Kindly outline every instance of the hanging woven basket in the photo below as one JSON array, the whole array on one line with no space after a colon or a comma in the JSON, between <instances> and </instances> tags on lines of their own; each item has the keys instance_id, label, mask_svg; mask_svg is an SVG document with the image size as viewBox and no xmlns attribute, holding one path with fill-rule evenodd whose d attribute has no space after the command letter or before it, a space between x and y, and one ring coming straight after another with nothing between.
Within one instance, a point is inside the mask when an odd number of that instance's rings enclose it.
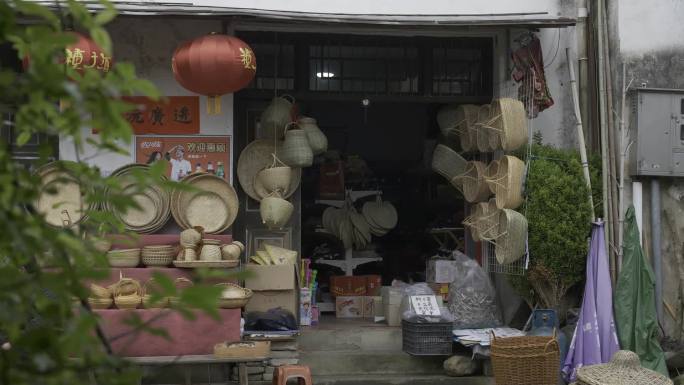
<instances>
[{"instance_id":1,"label":"hanging woven basket","mask_svg":"<svg viewBox=\"0 0 684 385\"><path fill-rule=\"evenodd\" d=\"M295 123L290 123L286 125L285 132L285 138L283 143L280 157L283 162L289 166L302 168L311 166L313 162L313 152L309 144L306 132Z\"/></svg>"},{"instance_id":2,"label":"hanging woven basket","mask_svg":"<svg viewBox=\"0 0 684 385\"><path fill-rule=\"evenodd\" d=\"M498 262L503 265L513 263L522 257L525 253L528 228L528 224L527 220L522 214L510 209L500 209L498 217L498 225L495 233L489 241L495 245L495 255Z\"/></svg>"},{"instance_id":3,"label":"hanging woven basket","mask_svg":"<svg viewBox=\"0 0 684 385\"><path fill-rule=\"evenodd\" d=\"M308 117L300 117L298 121L299 127L305 131L310 146L314 155L318 155L323 153L327 151L328 145L328 140L325 134L319 128L315 119Z\"/></svg>"},{"instance_id":4,"label":"hanging woven basket","mask_svg":"<svg viewBox=\"0 0 684 385\"><path fill-rule=\"evenodd\" d=\"M294 210L294 206L290 202L275 194L274 195L263 198L260 203L260 213L263 223L270 229L280 229L287 224Z\"/></svg>"},{"instance_id":5,"label":"hanging woven basket","mask_svg":"<svg viewBox=\"0 0 684 385\"><path fill-rule=\"evenodd\" d=\"M476 124L478 118L479 106L473 105L461 105L459 108L464 117L463 122L459 125L458 130L459 138L461 147L466 153L477 149L477 132L475 124Z\"/></svg>"},{"instance_id":6,"label":"hanging woven basket","mask_svg":"<svg viewBox=\"0 0 684 385\"><path fill-rule=\"evenodd\" d=\"M464 173L466 167L467 161L455 151L447 146L439 143L434 149L431 165L433 170L451 182L457 189L461 190L461 179L454 179L454 178Z\"/></svg>"},{"instance_id":7,"label":"hanging woven basket","mask_svg":"<svg viewBox=\"0 0 684 385\"><path fill-rule=\"evenodd\" d=\"M496 204L498 208L514 209L520 206L523 201L522 188L525 169L525 165L523 161L514 156L506 155L500 159L492 162L488 168L490 172L486 177L486 182L491 192L495 193Z\"/></svg>"},{"instance_id":8,"label":"hanging woven basket","mask_svg":"<svg viewBox=\"0 0 684 385\"><path fill-rule=\"evenodd\" d=\"M261 138L270 139L276 138L279 139L283 138L285 128L293 119L293 108L295 100L291 95L283 95L278 97L274 97L271 102L263 112L261 115L259 123L260 127Z\"/></svg>"},{"instance_id":9,"label":"hanging woven basket","mask_svg":"<svg viewBox=\"0 0 684 385\"><path fill-rule=\"evenodd\" d=\"M519 148L528 142L527 118L523 103L518 100L510 98L502 98L493 101L491 105L490 118L487 122L483 123L489 130L497 136L497 146L505 151L513 151Z\"/></svg>"},{"instance_id":10,"label":"hanging woven basket","mask_svg":"<svg viewBox=\"0 0 684 385\"><path fill-rule=\"evenodd\" d=\"M266 196L274 192L276 192L283 196L287 193L292 181L292 168L283 163L275 154L272 154L273 158L273 162L269 167L265 168L258 173L255 179L255 190L263 196Z\"/></svg>"},{"instance_id":11,"label":"hanging woven basket","mask_svg":"<svg viewBox=\"0 0 684 385\"><path fill-rule=\"evenodd\" d=\"M485 182L485 175L486 167L484 163L479 161L468 161L464 173L453 178L455 180L451 183L460 183L465 199L470 203L481 202L486 200L490 196L490 192Z\"/></svg>"}]
</instances>

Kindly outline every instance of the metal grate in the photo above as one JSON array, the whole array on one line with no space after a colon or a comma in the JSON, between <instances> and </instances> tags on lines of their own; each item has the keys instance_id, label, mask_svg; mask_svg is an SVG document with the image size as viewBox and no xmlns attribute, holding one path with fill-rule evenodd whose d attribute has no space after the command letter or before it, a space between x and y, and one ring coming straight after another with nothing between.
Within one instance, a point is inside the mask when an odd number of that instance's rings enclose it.
<instances>
[{"instance_id":1,"label":"metal grate","mask_svg":"<svg viewBox=\"0 0 684 385\"><path fill-rule=\"evenodd\" d=\"M419 56L417 47L403 46L357 45L329 43L309 46L309 91L318 91L354 93L403 95L417 94L419 90Z\"/></svg>"},{"instance_id":2,"label":"metal grate","mask_svg":"<svg viewBox=\"0 0 684 385\"><path fill-rule=\"evenodd\" d=\"M432 49L432 94L442 96L465 95L476 95L480 93L484 85L484 81L483 70L489 67L485 63L484 55L482 50L470 47L466 47L452 46L442 43L443 45Z\"/></svg>"},{"instance_id":3,"label":"metal grate","mask_svg":"<svg viewBox=\"0 0 684 385\"><path fill-rule=\"evenodd\" d=\"M294 46L290 44L266 43L253 43L251 46L258 60L258 70L253 80L248 87L249 89L268 90L293 90L295 87L295 51Z\"/></svg>"}]
</instances>

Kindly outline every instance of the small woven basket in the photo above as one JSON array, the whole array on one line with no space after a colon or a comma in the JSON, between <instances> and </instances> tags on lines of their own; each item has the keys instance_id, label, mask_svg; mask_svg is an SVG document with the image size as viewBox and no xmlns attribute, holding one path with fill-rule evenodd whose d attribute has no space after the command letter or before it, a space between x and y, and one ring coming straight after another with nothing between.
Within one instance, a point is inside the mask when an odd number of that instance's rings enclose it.
<instances>
[{"instance_id":1,"label":"small woven basket","mask_svg":"<svg viewBox=\"0 0 684 385\"><path fill-rule=\"evenodd\" d=\"M313 152L310 146L306 133L303 129L299 128L297 124L293 122L288 124L285 129L285 138L282 147L280 158L286 164L291 167L298 167L302 168L311 166L313 162Z\"/></svg>"},{"instance_id":2,"label":"small woven basket","mask_svg":"<svg viewBox=\"0 0 684 385\"><path fill-rule=\"evenodd\" d=\"M113 300L110 298L88 298L88 302L91 308L94 309L106 309L112 306Z\"/></svg>"},{"instance_id":3,"label":"small woven basket","mask_svg":"<svg viewBox=\"0 0 684 385\"><path fill-rule=\"evenodd\" d=\"M253 294L252 290L245 288L235 284L229 283L220 283L215 285L224 288L224 290L219 301L219 307L224 308L242 308L248 303L251 298Z\"/></svg>"},{"instance_id":4,"label":"small woven basket","mask_svg":"<svg viewBox=\"0 0 684 385\"><path fill-rule=\"evenodd\" d=\"M559 345L554 332L554 336L525 336L501 338L492 334L491 343L491 358L496 384L505 385L554 385L558 384L560 372L560 356Z\"/></svg>"},{"instance_id":5,"label":"small woven basket","mask_svg":"<svg viewBox=\"0 0 684 385\"><path fill-rule=\"evenodd\" d=\"M91 283L90 286L91 298L106 299L111 299L112 295L112 292L107 288L94 284Z\"/></svg>"},{"instance_id":6,"label":"small woven basket","mask_svg":"<svg viewBox=\"0 0 684 385\"><path fill-rule=\"evenodd\" d=\"M193 286L193 282L190 280L184 277L177 277L174 282L177 290L181 290L191 286ZM173 306L178 304L181 298L177 297L168 297L168 305Z\"/></svg>"},{"instance_id":7,"label":"small woven basket","mask_svg":"<svg viewBox=\"0 0 684 385\"><path fill-rule=\"evenodd\" d=\"M142 304L144 308L162 308L167 307L169 303L169 297L164 297L153 303L151 302L152 295L148 293L152 287L157 284L153 277L146 281L142 288Z\"/></svg>"}]
</instances>

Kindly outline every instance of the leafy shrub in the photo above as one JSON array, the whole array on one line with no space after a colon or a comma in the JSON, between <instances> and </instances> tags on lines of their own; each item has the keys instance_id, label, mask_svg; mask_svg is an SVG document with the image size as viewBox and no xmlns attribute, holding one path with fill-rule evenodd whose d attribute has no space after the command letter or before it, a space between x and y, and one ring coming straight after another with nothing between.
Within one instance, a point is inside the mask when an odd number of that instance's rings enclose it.
<instances>
[{"instance_id":1,"label":"leafy shrub","mask_svg":"<svg viewBox=\"0 0 684 385\"><path fill-rule=\"evenodd\" d=\"M530 269L524 277L511 277L511 282L529 303L538 303L542 306L559 309L564 296L570 288L583 280L584 276L587 251L587 240L591 230L591 213L579 153L571 150L558 149L548 145L541 145L537 136L531 150L532 154L526 184L527 201L520 211L526 215L529 223L529 237ZM601 202L600 165L600 158L595 156L590 159L590 168L594 203ZM595 209L595 213L601 213L600 203Z\"/></svg>"}]
</instances>

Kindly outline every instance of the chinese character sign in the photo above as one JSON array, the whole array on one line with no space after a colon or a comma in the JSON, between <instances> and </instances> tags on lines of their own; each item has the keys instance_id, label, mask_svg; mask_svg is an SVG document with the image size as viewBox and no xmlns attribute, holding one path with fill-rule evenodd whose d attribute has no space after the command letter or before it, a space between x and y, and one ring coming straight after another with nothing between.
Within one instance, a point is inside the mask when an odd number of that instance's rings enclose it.
<instances>
[{"instance_id":1,"label":"chinese character sign","mask_svg":"<svg viewBox=\"0 0 684 385\"><path fill-rule=\"evenodd\" d=\"M198 134L200 130L199 101L199 97L195 96L172 96L164 98L165 100L154 101L145 97L126 97L123 99L139 107L138 108L125 114L125 118L131 125L135 134Z\"/></svg>"},{"instance_id":2,"label":"chinese character sign","mask_svg":"<svg viewBox=\"0 0 684 385\"><path fill-rule=\"evenodd\" d=\"M209 172L231 182L231 148L230 144L231 136L155 136L145 135L136 137L136 150L135 154L137 163L150 164L161 159L165 159L170 163L166 174L172 180L177 181L194 172Z\"/></svg>"},{"instance_id":3,"label":"chinese character sign","mask_svg":"<svg viewBox=\"0 0 684 385\"><path fill-rule=\"evenodd\" d=\"M423 295L421 296L410 296L411 304L414 310L417 315L434 316L440 316L441 314L435 295Z\"/></svg>"}]
</instances>

